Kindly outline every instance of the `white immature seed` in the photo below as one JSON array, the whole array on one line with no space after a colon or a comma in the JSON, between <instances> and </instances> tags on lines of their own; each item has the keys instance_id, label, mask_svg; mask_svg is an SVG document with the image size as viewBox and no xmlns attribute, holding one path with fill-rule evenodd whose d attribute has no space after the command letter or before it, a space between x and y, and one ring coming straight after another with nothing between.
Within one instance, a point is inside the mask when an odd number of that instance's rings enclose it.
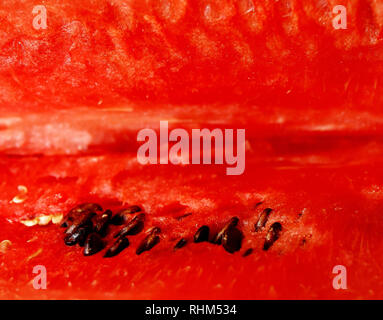
<instances>
[{"instance_id":1,"label":"white immature seed","mask_svg":"<svg viewBox=\"0 0 383 320\"><path fill-rule=\"evenodd\" d=\"M0 253L6 253L6 252L10 247L12 244L13 243L9 240L4 240L0 242Z\"/></svg>"},{"instance_id":2,"label":"white immature seed","mask_svg":"<svg viewBox=\"0 0 383 320\"><path fill-rule=\"evenodd\" d=\"M11 201L13 203L19 204L24 202L27 198L25 195L19 196L21 195L18 195L14 197Z\"/></svg>"},{"instance_id":3,"label":"white immature seed","mask_svg":"<svg viewBox=\"0 0 383 320\"><path fill-rule=\"evenodd\" d=\"M21 221L21 223L28 227L31 227L37 224L38 224L38 220L36 217L35 219L27 220L25 220Z\"/></svg>"},{"instance_id":4,"label":"white immature seed","mask_svg":"<svg viewBox=\"0 0 383 320\"><path fill-rule=\"evenodd\" d=\"M18 192L19 190L20 194L26 194L28 191L27 187L23 185L19 185L18 188Z\"/></svg>"},{"instance_id":5,"label":"white immature seed","mask_svg":"<svg viewBox=\"0 0 383 320\"><path fill-rule=\"evenodd\" d=\"M22 203L27 199L27 195L28 191L27 187L23 185L19 185L17 188L19 192L19 194L14 197L11 201L11 203L15 203L18 204Z\"/></svg>"},{"instance_id":6,"label":"white immature seed","mask_svg":"<svg viewBox=\"0 0 383 320\"><path fill-rule=\"evenodd\" d=\"M57 215L53 215L51 220L53 224L60 224L63 218L63 214L59 214Z\"/></svg>"},{"instance_id":7,"label":"white immature seed","mask_svg":"<svg viewBox=\"0 0 383 320\"><path fill-rule=\"evenodd\" d=\"M44 226L50 223L51 221L52 216L50 215L46 215L38 217L38 224Z\"/></svg>"},{"instance_id":8,"label":"white immature seed","mask_svg":"<svg viewBox=\"0 0 383 320\"><path fill-rule=\"evenodd\" d=\"M63 214L59 214L55 215L44 215L34 218L35 219L25 220L21 221L21 223L28 227L31 227L36 225L45 226L49 224L51 222L54 224L58 224L62 221L63 217Z\"/></svg>"}]
</instances>

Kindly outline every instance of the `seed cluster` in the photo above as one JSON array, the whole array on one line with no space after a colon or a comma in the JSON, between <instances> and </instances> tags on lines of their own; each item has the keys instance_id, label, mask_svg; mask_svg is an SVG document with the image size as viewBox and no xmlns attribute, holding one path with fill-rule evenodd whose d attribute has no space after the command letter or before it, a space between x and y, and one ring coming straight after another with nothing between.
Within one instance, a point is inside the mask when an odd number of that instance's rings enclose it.
<instances>
[{"instance_id":1,"label":"seed cluster","mask_svg":"<svg viewBox=\"0 0 383 320\"><path fill-rule=\"evenodd\" d=\"M107 247L107 242L104 238L108 235L109 225L122 226L120 230L113 235L113 242L107 249L104 255L105 258L113 257L119 254L131 244L127 236L134 236L138 234L144 229L146 216L142 209L136 205L130 206L121 210L115 214L110 210L103 211L103 209L98 203L83 203L70 210L61 226L66 228L65 233L64 241L66 245L71 246L78 245L85 248L83 252L85 256L94 255ZM210 234L210 227L206 225L201 226L195 233L193 239L194 243L209 242L218 245L222 245L225 250L230 253L235 253L241 249L244 236L238 226L239 222L239 217L232 217L213 235ZM148 231L146 236L137 247L136 254L139 255L146 251L151 250L154 246L160 242L160 237L161 231L159 227L154 227ZM268 250L279 238L282 231L282 226L280 222L275 222L269 227L264 241L263 250ZM265 227L272 209L268 208L263 210L254 226L254 231L259 232ZM182 237L176 244L173 249L178 250L187 245L188 240ZM253 248L247 248L243 254L244 258L253 253Z\"/></svg>"},{"instance_id":2,"label":"seed cluster","mask_svg":"<svg viewBox=\"0 0 383 320\"><path fill-rule=\"evenodd\" d=\"M104 211L100 205L95 203L83 203L71 209L61 226L66 228L64 241L66 245L71 246L78 244L79 246L84 247L84 255L89 256L97 253L105 248L108 245L104 239L107 236L110 225L123 225L122 229L114 235L114 241L110 247L105 251L104 258L113 257L119 254L130 245L128 237L136 235L144 229L145 215L140 207L135 205L123 209L114 215L111 210ZM152 248L160 241L159 235L161 231L156 227L150 231L148 236L139 244L136 253L139 254Z\"/></svg>"}]
</instances>

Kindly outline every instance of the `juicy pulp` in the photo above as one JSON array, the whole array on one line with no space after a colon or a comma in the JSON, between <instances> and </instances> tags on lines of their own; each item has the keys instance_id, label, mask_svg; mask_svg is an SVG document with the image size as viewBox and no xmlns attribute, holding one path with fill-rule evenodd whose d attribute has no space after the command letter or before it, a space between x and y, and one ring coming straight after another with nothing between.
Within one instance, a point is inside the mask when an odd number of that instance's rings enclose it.
<instances>
[{"instance_id":1,"label":"juicy pulp","mask_svg":"<svg viewBox=\"0 0 383 320\"><path fill-rule=\"evenodd\" d=\"M350 165L291 165L262 162L250 158L243 176L227 177L219 166L139 166L133 156L105 154L100 156L68 157L37 157L2 159L3 164L1 189L2 225L1 240L9 240L13 243L0 257L2 267L0 296L8 298L191 298L195 299L312 298L381 298L383 284L380 275L380 257L383 252L380 214L383 198L381 184L383 172L377 163L362 162ZM116 210L127 204L140 204L148 214L145 230L157 225L162 230L160 244L137 257L135 249L145 234L129 237L130 246L114 258L106 259L100 254L84 258L81 248L64 246L62 229L55 225L26 227L19 222L40 215L63 213L75 205L87 201L97 201L105 208ZM208 243L193 244L191 239L200 225L209 225L214 232L220 228L233 216L240 217L239 228L245 233L241 252L231 255L220 246ZM34 290L31 284L33 265L45 265L48 271L48 290ZM332 284L332 268L339 264L348 267L348 290L334 290ZM265 234L270 225L278 221L284 226L281 236L267 252L262 250ZM266 206L273 209L265 229L254 233L256 220ZM9 203L20 184L25 184L28 190L26 201L20 203ZM189 243L181 249L173 251L174 244L183 236ZM241 256L249 247L255 251L247 257ZM176 218L187 213L193 213L180 220Z\"/></svg>"}]
</instances>

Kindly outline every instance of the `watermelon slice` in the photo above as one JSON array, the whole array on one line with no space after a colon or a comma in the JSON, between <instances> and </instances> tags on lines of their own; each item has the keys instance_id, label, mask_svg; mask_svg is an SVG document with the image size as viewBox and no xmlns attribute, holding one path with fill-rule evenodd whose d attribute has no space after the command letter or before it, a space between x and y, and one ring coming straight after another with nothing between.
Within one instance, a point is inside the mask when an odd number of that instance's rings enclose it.
<instances>
[{"instance_id":1,"label":"watermelon slice","mask_svg":"<svg viewBox=\"0 0 383 320\"><path fill-rule=\"evenodd\" d=\"M46 4L49 28L36 30L32 25L34 1L8 1L0 4L0 219L0 297L8 299L361 299L381 299L383 295L381 268L383 221L379 212L383 207L382 132L382 47L383 7L376 1L365 0L339 1L348 9L348 30L335 30L332 25L334 1L266 1L232 0L160 1L85 0L80 3L53 0ZM246 128L246 170L241 176L227 176L222 165L142 165L137 162L137 131L144 128L158 129L159 120L167 120L172 128ZM109 225L103 237L94 234L70 247L61 224L67 218L69 210L83 203L97 203L104 209L96 217L108 209L114 214L134 204L143 210L129 215L123 225ZM36 290L33 285L35 266L44 266L47 271L47 289ZM333 269L343 265L347 271L347 289L335 290ZM130 235L132 220L144 212L144 225ZM118 254L111 254L111 245L119 246ZM127 238L113 238L119 232L126 232Z\"/></svg>"},{"instance_id":2,"label":"watermelon slice","mask_svg":"<svg viewBox=\"0 0 383 320\"><path fill-rule=\"evenodd\" d=\"M299 163L286 165L287 157L280 163L249 161L244 176L226 177L221 167L140 166L134 156L105 154L100 156L68 157L64 156L3 159L2 186L2 239L11 242L0 256L2 268L0 295L9 298L96 298L138 298L240 299L269 298L273 299L312 298L330 299L359 298L381 298L383 283L380 276L380 256L383 250L381 230L383 222L379 213L382 206L381 183L383 173L379 166L368 161L345 165L310 165ZM83 256L83 248L65 246L63 230L55 219L76 205L85 202L95 202L115 212L133 203L143 208L147 216L144 230L136 236L128 236L131 245L114 258L103 258L106 250L89 257ZM202 225L209 226L212 236L233 217L239 217L238 227L244 235L240 251L230 255L223 247L209 242L193 243L193 236ZM149 251L137 255L136 250L152 226L161 228L160 242ZM334 290L332 269L337 265L344 265L348 271L348 290ZM47 290L35 290L31 283L35 276L32 271L37 264L47 268ZM276 221L282 225L280 236L267 251L263 250L266 234ZM262 212L267 208L272 209L264 226L255 231ZM181 238L187 241L185 246L175 251L174 247ZM114 227L109 230L110 237L122 227ZM27 190L24 194L16 188L24 184ZM115 241L108 237L108 247ZM243 256L250 248L253 253Z\"/></svg>"},{"instance_id":3,"label":"watermelon slice","mask_svg":"<svg viewBox=\"0 0 383 320\"><path fill-rule=\"evenodd\" d=\"M74 154L108 148L125 150L130 148L138 128L157 125L159 120L168 119L177 127L245 125L249 135L274 134L283 131L352 131L381 130L382 116L381 108L382 72L382 42L383 10L377 1L367 0L339 1L294 1L212 0L178 1L84 0L79 4L66 1L53 1L44 5L47 16L47 29L36 29L32 22L36 15L32 13L35 3L29 0L21 2L10 0L0 3L0 34L0 151L15 154ZM347 10L347 29L338 30L333 28L333 7L343 4Z\"/></svg>"},{"instance_id":4,"label":"watermelon slice","mask_svg":"<svg viewBox=\"0 0 383 320\"><path fill-rule=\"evenodd\" d=\"M378 94L382 89L382 44L383 8L377 1L367 0L337 1L323 0L294 1L214 0L177 1L167 0L144 1L120 0L84 0L79 4L68 1L51 1L45 5L47 17L47 29L36 29L33 25L35 2L28 0L20 2L10 0L0 3L0 151L12 154L76 154L108 149L131 150L137 130L143 127L157 127L158 121L164 119L174 123L174 127L246 126L249 137L295 131L382 131L382 97ZM333 7L343 4L347 10L347 30L333 28Z\"/></svg>"}]
</instances>

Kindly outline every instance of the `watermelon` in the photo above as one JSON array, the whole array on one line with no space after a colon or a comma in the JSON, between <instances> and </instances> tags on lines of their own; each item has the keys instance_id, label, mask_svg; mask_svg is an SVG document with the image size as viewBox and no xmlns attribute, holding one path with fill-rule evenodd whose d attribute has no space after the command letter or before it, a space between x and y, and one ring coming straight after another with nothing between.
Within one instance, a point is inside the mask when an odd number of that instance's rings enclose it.
<instances>
[{"instance_id":1,"label":"watermelon","mask_svg":"<svg viewBox=\"0 0 383 320\"><path fill-rule=\"evenodd\" d=\"M382 150L382 47L383 7L374 0L322 1L181 0L140 1L118 0L51 1L45 5L48 17L46 29L35 29L32 25L34 2L6 0L0 4L0 152L0 297L7 299L382 299L383 283L381 278L383 189ZM142 165L137 160L137 131L149 127L158 132L160 120L168 120L171 128L246 129L246 169L240 176L227 176L223 165ZM345 5L348 12L348 29L334 30L332 7L339 4ZM333 283L339 266L347 269L347 286L340 289ZM47 278L46 288L35 288L36 268L45 267ZM79 210L84 203L92 204L92 210Z\"/></svg>"},{"instance_id":2,"label":"watermelon","mask_svg":"<svg viewBox=\"0 0 383 320\"><path fill-rule=\"evenodd\" d=\"M237 0L152 0L144 1L122 0L85 0L79 3L55 0L44 4L47 16L47 29L35 28L32 23L37 14L31 14L37 4L30 0L19 2L7 0L0 4L1 29L0 78L1 84L0 101L21 109L40 110L42 103L47 109L68 107L72 105L97 107L124 105L127 100L188 104L216 103L220 105L229 103L277 105L281 103L301 110L309 106L320 109L343 105L353 109L363 105L377 111L382 98L377 93L382 89L381 70L383 11L380 1L368 0L337 1L329 0L308 0L303 3L295 0L271 1ZM344 5L347 10L347 29L334 29L333 24L335 5Z\"/></svg>"},{"instance_id":3,"label":"watermelon","mask_svg":"<svg viewBox=\"0 0 383 320\"><path fill-rule=\"evenodd\" d=\"M10 154L79 154L110 148L114 150L131 150L137 129L156 126L161 119L171 120L175 127L195 128L198 124L205 127L230 124L245 125L249 136L271 135L284 131L358 131L381 130L381 122L382 58L383 50L382 42L383 8L376 0L335 1L298 1L210 0L179 1L83 0L81 4L53 0L44 5L47 16L47 29L35 28L32 22L37 15L32 13L37 3L29 0L18 2L7 0L0 4L1 31L0 54L0 151ZM335 5L344 5L347 10L347 29L334 29L333 24Z\"/></svg>"},{"instance_id":4,"label":"watermelon","mask_svg":"<svg viewBox=\"0 0 383 320\"><path fill-rule=\"evenodd\" d=\"M161 299L165 298L211 299L253 299L257 298L286 299L302 298L339 299L381 298L383 283L380 276L380 258L383 248L381 238L382 219L379 213L382 205L381 184L383 173L378 164L359 159L358 163L337 165L306 164L303 160L293 164L286 164L288 157L277 162L249 160L245 175L228 177L220 166L140 166L133 156L105 154L101 156L84 156L80 157L52 156L3 159L2 186L2 239L12 242L0 256L2 268L0 292L2 297L10 298L105 299ZM139 205L146 213L144 229L137 235L127 236L131 245L113 258L103 258L107 250L85 257L81 246L65 246L63 229L54 218L83 202L95 202L115 213L130 205ZM210 227L210 242L233 216L239 219L237 227L244 234L240 250L231 255L223 246L207 242L194 243L194 236L201 225ZM154 226L161 229L159 244L137 256L136 249ZM333 289L333 268L337 265L344 265L348 271L348 290ZM35 275L31 272L37 264L47 268L47 290L35 290L31 283ZM264 250L265 237L273 223L280 223L282 227L279 237L268 250ZM272 209L264 225L256 231L259 218L267 207ZM106 248L114 242L113 235L123 226L110 226ZM8 202L20 195L19 185L24 185L28 190L20 201ZM188 242L181 249L173 250L181 238ZM251 255L243 256L251 248ZM300 158L294 153L291 158Z\"/></svg>"}]
</instances>

